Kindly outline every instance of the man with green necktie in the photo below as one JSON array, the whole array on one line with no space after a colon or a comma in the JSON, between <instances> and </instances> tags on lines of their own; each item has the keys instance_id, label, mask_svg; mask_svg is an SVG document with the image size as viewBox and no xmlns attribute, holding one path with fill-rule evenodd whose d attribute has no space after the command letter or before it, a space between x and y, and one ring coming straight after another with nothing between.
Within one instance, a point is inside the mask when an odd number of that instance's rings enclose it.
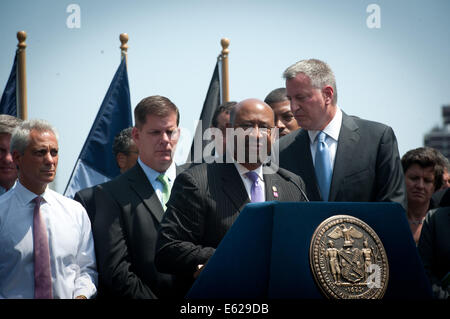
<instances>
[{"instance_id":1,"label":"man with green necktie","mask_svg":"<svg viewBox=\"0 0 450 319\"><path fill-rule=\"evenodd\" d=\"M158 272L154 265L155 246L157 231L166 208L166 203L170 195L170 191L178 170L174 162L173 157L179 136L179 112L176 106L167 98L160 96L150 96L142 100L134 109L135 125L132 131L133 138L139 150L139 157L135 166L113 180L96 189L95 197L96 207L96 216L93 227L95 244L97 253L100 286L103 290L99 289L100 296L120 297L138 299L173 297L173 276Z\"/></svg>"}]
</instances>

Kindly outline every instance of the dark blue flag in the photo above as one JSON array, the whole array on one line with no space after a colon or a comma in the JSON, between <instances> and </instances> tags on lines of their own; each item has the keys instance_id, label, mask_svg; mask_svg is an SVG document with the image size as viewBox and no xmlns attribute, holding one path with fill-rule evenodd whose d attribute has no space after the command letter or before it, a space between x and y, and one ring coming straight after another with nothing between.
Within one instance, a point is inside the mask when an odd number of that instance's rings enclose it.
<instances>
[{"instance_id":1,"label":"dark blue flag","mask_svg":"<svg viewBox=\"0 0 450 319\"><path fill-rule=\"evenodd\" d=\"M15 54L13 66L8 80L0 101L0 114L5 114L17 117L16 91L16 78L17 54Z\"/></svg>"},{"instance_id":2,"label":"dark blue flag","mask_svg":"<svg viewBox=\"0 0 450 319\"><path fill-rule=\"evenodd\" d=\"M119 132L128 127L132 126L131 106L126 64L125 59L123 59L113 79L99 110L89 134L86 140L71 176L65 190L64 195L71 197L79 190L105 182L117 176L120 172L115 158L112 152L112 147L114 138Z\"/></svg>"},{"instance_id":3,"label":"dark blue flag","mask_svg":"<svg viewBox=\"0 0 450 319\"><path fill-rule=\"evenodd\" d=\"M221 62L219 59L216 64L203 106L200 116L199 122L196 129L194 138L192 144L190 153L188 157L187 162L203 162L203 152L206 145L208 141L203 140L203 135L206 129L208 129L211 125L213 116L216 110L220 106L221 98L221 84L219 68L220 69Z\"/></svg>"}]
</instances>

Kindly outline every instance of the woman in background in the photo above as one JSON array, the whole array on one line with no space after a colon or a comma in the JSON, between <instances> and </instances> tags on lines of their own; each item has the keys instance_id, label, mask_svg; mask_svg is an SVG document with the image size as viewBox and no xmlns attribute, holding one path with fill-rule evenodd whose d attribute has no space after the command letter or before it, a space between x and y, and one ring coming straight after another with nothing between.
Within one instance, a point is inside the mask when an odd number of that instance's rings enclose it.
<instances>
[{"instance_id":1,"label":"woman in background","mask_svg":"<svg viewBox=\"0 0 450 319\"><path fill-rule=\"evenodd\" d=\"M427 147L421 147L409 151L401 158L402 165L405 176L405 180L407 195L407 216L414 240L417 246L425 217L427 213L430 209L434 208L431 199L433 193L441 187L443 181L442 177L444 170L444 164L437 150Z\"/></svg>"}]
</instances>

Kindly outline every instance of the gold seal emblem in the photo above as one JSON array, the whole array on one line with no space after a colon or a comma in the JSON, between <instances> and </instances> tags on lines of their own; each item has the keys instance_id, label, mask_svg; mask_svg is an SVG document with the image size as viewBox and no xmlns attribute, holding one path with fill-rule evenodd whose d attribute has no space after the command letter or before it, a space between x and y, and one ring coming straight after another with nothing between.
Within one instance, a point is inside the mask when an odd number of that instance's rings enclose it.
<instances>
[{"instance_id":1,"label":"gold seal emblem","mask_svg":"<svg viewBox=\"0 0 450 319\"><path fill-rule=\"evenodd\" d=\"M316 283L327 297L333 299L379 299L383 297L387 287L389 275L389 269L387 257L383 244L373 229L361 220L347 215L336 215L325 220L318 226L312 237L310 248L310 264Z\"/></svg>"}]
</instances>

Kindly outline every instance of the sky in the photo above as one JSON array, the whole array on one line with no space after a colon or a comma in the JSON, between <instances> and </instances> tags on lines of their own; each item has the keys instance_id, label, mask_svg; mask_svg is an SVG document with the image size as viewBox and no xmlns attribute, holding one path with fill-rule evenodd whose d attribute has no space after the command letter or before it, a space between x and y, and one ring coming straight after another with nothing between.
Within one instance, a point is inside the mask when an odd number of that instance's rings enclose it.
<instances>
[{"instance_id":1,"label":"sky","mask_svg":"<svg viewBox=\"0 0 450 319\"><path fill-rule=\"evenodd\" d=\"M328 63L336 75L339 107L348 114L383 123L393 128L398 140L400 156L411 149L423 146L423 136L435 126L442 126L441 107L450 103L450 1L446 0L276 0L149 0L145 1L77 0L0 0L0 93L4 89L10 72L17 44L16 34L20 29L28 32L26 41L28 118L42 118L54 125L59 133L59 162L55 189L63 192L98 110L120 62L120 33L129 33L128 72L132 109L143 98L152 95L163 95L172 100L180 110L181 137L175 157L177 164L184 163L221 47L220 40L225 37L230 39L229 53L230 99L237 101L252 97L262 99L272 90L285 85L282 74L287 67L302 59L317 58ZM79 15L73 16L72 3L79 7Z\"/></svg>"}]
</instances>

